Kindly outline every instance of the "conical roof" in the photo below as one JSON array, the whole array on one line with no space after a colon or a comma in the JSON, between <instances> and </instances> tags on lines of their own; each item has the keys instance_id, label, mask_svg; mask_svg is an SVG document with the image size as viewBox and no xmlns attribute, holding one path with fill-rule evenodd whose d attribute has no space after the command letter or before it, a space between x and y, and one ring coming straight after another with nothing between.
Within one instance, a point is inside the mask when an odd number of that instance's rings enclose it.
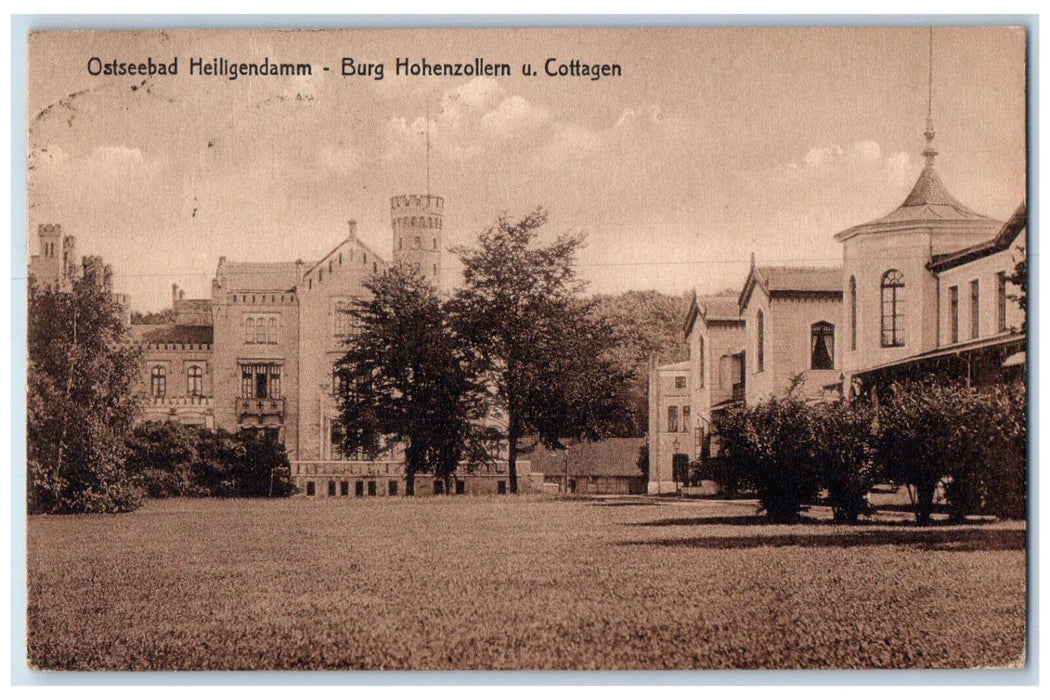
<instances>
[{"instance_id":1,"label":"conical roof","mask_svg":"<svg viewBox=\"0 0 1050 700\"><path fill-rule=\"evenodd\" d=\"M857 233L876 230L885 225L897 226L912 224L928 224L932 222L959 222L963 223L1001 225L996 220L974 211L961 203L949 193L933 164L929 159L907 197L897 209L882 217L850 228L836 235L836 239L840 241Z\"/></svg>"}]
</instances>

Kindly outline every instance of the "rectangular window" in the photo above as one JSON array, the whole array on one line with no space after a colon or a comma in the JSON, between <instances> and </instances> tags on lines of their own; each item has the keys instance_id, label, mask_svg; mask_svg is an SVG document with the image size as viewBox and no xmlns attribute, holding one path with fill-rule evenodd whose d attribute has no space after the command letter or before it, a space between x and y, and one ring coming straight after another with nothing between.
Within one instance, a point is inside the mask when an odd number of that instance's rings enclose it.
<instances>
[{"instance_id":1,"label":"rectangular window","mask_svg":"<svg viewBox=\"0 0 1050 700\"><path fill-rule=\"evenodd\" d=\"M957 343L959 339L959 303L958 286L953 286L949 288L949 335L951 343Z\"/></svg>"},{"instance_id":2,"label":"rectangular window","mask_svg":"<svg viewBox=\"0 0 1050 700\"><path fill-rule=\"evenodd\" d=\"M1007 331L1007 277L1006 272L1001 271L996 274L997 292L997 331L1000 333Z\"/></svg>"},{"instance_id":3,"label":"rectangular window","mask_svg":"<svg viewBox=\"0 0 1050 700\"><path fill-rule=\"evenodd\" d=\"M675 389L686 389L687 380L685 376L675 377Z\"/></svg>"},{"instance_id":4,"label":"rectangular window","mask_svg":"<svg viewBox=\"0 0 1050 700\"><path fill-rule=\"evenodd\" d=\"M336 496L336 481L328 481L328 496L332 497Z\"/></svg>"},{"instance_id":5,"label":"rectangular window","mask_svg":"<svg viewBox=\"0 0 1050 700\"><path fill-rule=\"evenodd\" d=\"M678 406L668 406L667 417L667 427L666 432L678 432L679 428L678 417Z\"/></svg>"},{"instance_id":6,"label":"rectangular window","mask_svg":"<svg viewBox=\"0 0 1050 700\"><path fill-rule=\"evenodd\" d=\"M242 366L242 382L241 389L242 397L247 399L255 397L254 393L253 374L251 366Z\"/></svg>"},{"instance_id":7,"label":"rectangular window","mask_svg":"<svg viewBox=\"0 0 1050 700\"><path fill-rule=\"evenodd\" d=\"M368 496L377 496L377 481L368 481Z\"/></svg>"},{"instance_id":8,"label":"rectangular window","mask_svg":"<svg viewBox=\"0 0 1050 700\"><path fill-rule=\"evenodd\" d=\"M314 481L308 481L306 485L306 496L314 496L316 492L316 487Z\"/></svg>"},{"instance_id":9,"label":"rectangular window","mask_svg":"<svg viewBox=\"0 0 1050 700\"><path fill-rule=\"evenodd\" d=\"M340 481L340 496L349 496L349 481Z\"/></svg>"},{"instance_id":10,"label":"rectangular window","mask_svg":"<svg viewBox=\"0 0 1050 700\"><path fill-rule=\"evenodd\" d=\"M398 488L399 482L395 480L390 480L388 486L388 495L393 496L398 496Z\"/></svg>"},{"instance_id":11,"label":"rectangular window","mask_svg":"<svg viewBox=\"0 0 1050 700\"><path fill-rule=\"evenodd\" d=\"M497 483L497 492L500 494L507 494L507 486L505 480L499 480Z\"/></svg>"},{"instance_id":12,"label":"rectangular window","mask_svg":"<svg viewBox=\"0 0 1050 700\"><path fill-rule=\"evenodd\" d=\"M690 406L682 406L682 415L681 428L682 432L689 433L690 431L690 426L691 410Z\"/></svg>"},{"instance_id":13,"label":"rectangular window","mask_svg":"<svg viewBox=\"0 0 1050 700\"><path fill-rule=\"evenodd\" d=\"M268 367L270 380L269 383L269 394L270 398L277 399L281 397L281 383L280 366L272 365Z\"/></svg>"},{"instance_id":14,"label":"rectangular window","mask_svg":"<svg viewBox=\"0 0 1050 700\"><path fill-rule=\"evenodd\" d=\"M341 460L345 458L343 450L343 442L344 432L342 424L339 421L333 420L329 422L330 446L330 459L335 460Z\"/></svg>"},{"instance_id":15,"label":"rectangular window","mask_svg":"<svg viewBox=\"0 0 1050 700\"><path fill-rule=\"evenodd\" d=\"M455 490L457 495L461 495L465 493L465 481L461 479L456 479Z\"/></svg>"},{"instance_id":16,"label":"rectangular window","mask_svg":"<svg viewBox=\"0 0 1050 700\"><path fill-rule=\"evenodd\" d=\"M979 280L971 280L970 285L971 309L971 338L979 338Z\"/></svg>"},{"instance_id":17,"label":"rectangular window","mask_svg":"<svg viewBox=\"0 0 1050 700\"><path fill-rule=\"evenodd\" d=\"M255 398L262 399L268 397L268 381L266 373L257 371L255 375Z\"/></svg>"},{"instance_id":18,"label":"rectangular window","mask_svg":"<svg viewBox=\"0 0 1050 700\"><path fill-rule=\"evenodd\" d=\"M355 482L355 496L360 497L364 495L364 482L359 480Z\"/></svg>"},{"instance_id":19,"label":"rectangular window","mask_svg":"<svg viewBox=\"0 0 1050 700\"><path fill-rule=\"evenodd\" d=\"M333 331L336 338L340 339L344 338L352 333L354 329L354 319L351 313L352 305L350 301L340 300L342 301L336 301L334 306Z\"/></svg>"}]
</instances>

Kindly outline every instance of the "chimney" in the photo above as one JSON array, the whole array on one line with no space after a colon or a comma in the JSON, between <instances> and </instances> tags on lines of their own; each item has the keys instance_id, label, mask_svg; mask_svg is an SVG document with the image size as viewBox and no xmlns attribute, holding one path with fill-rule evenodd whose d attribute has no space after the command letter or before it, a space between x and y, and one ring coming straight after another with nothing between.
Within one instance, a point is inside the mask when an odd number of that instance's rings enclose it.
<instances>
[{"instance_id":1,"label":"chimney","mask_svg":"<svg viewBox=\"0 0 1050 700\"><path fill-rule=\"evenodd\" d=\"M301 258L296 260L295 264L296 274L296 280L297 284L302 281L303 275L304 262Z\"/></svg>"},{"instance_id":2,"label":"chimney","mask_svg":"<svg viewBox=\"0 0 1050 700\"><path fill-rule=\"evenodd\" d=\"M356 239L356 227L357 223L355 219L348 220L348 226L349 230L348 235L348 240L352 242Z\"/></svg>"},{"instance_id":3,"label":"chimney","mask_svg":"<svg viewBox=\"0 0 1050 700\"><path fill-rule=\"evenodd\" d=\"M177 283L172 283L172 307L174 308L176 301L179 297L179 288Z\"/></svg>"}]
</instances>

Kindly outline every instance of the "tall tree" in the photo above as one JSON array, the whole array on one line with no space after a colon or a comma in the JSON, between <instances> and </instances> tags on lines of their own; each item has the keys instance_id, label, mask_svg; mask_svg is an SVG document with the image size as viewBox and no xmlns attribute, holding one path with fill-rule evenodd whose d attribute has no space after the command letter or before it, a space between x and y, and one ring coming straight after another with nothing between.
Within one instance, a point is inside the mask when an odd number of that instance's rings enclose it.
<instances>
[{"instance_id":1,"label":"tall tree","mask_svg":"<svg viewBox=\"0 0 1050 700\"><path fill-rule=\"evenodd\" d=\"M472 368L476 355L454 334L436 289L413 269L398 265L365 282L370 298L356 300L349 313L355 318L356 332L346 339L347 352L335 365L336 393L343 430L342 444L346 451L361 451L371 459L399 444L405 449L406 494L413 495L416 474L433 473L448 485L460 461L476 454L471 451L483 407Z\"/></svg>"},{"instance_id":2,"label":"tall tree","mask_svg":"<svg viewBox=\"0 0 1050 700\"><path fill-rule=\"evenodd\" d=\"M141 368L140 351L130 343L120 304L111 290L112 271L98 257L85 258L83 274L75 279L69 293L38 288L31 279L28 305L27 440L29 512L112 512L134 509L138 497L125 467L125 442L137 414L138 398L133 389Z\"/></svg>"},{"instance_id":3,"label":"tall tree","mask_svg":"<svg viewBox=\"0 0 1050 700\"><path fill-rule=\"evenodd\" d=\"M558 446L561 437L602 437L621 421L625 379L630 375L614 366L612 354L616 339L608 324L599 321L590 306L579 301L585 285L578 277L574 265L583 239L577 235L560 235L547 246L537 245L538 230L547 222L547 213L539 207L516 223L503 216L479 235L477 247L455 250L464 267L464 283L452 300L451 309L464 335L471 339L486 367L486 385L493 389L494 410L505 418L503 435L508 447L510 492L518 492L517 457L519 443L526 435L536 435L548 446Z\"/></svg>"}]
</instances>

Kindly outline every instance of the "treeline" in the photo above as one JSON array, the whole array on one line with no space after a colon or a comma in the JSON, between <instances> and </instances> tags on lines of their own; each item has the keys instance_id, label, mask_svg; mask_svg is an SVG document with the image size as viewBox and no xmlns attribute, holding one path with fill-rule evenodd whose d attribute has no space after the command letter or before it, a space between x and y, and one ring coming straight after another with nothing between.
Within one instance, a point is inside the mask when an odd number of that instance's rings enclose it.
<instances>
[{"instance_id":1,"label":"treeline","mask_svg":"<svg viewBox=\"0 0 1050 700\"><path fill-rule=\"evenodd\" d=\"M999 385L978 390L954 383L912 382L895 384L875 399L871 397L844 402L808 404L792 396L728 410L716 422L722 450L711 473L702 475L718 480L725 488L755 491L770 522L796 522L804 505L816 503L823 490L838 522L854 522L869 510L868 495L876 484L887 483L908 487L914 495L915 519L922 524L930 522L938 493L941 489L951 521L961 521L969 514L990 514L1005 518L1025 518L1026 501L1026 392L1023 384Z\"/></svg>"}]
</instances>

